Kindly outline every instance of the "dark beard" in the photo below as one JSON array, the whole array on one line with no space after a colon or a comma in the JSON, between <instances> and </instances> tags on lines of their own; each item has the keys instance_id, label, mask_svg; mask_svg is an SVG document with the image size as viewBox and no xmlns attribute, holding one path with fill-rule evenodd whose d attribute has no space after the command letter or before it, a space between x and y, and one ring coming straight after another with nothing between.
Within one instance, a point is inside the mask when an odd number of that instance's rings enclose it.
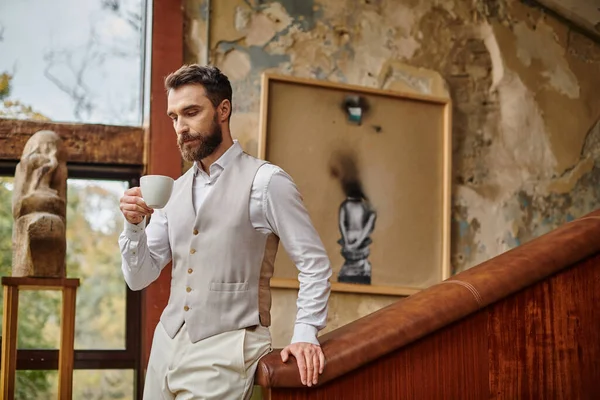
<instances>
[{"instance_id":1,"label":"dark beard","mask_svg":"<svg viewBox=\"0 0 600 400\"><path fill-rule=\"evenodd\" d=\"M222 128L217 124L216 119L212 121L211 132L207 134L197 134L193 135L189 134L183 134L179 136L178 143L182 156L186 161L191 162L197 161L198 162L214 153L222 142ZM189 147L184 144L184 141L196 139L200 142L194 147Z\"/></svg>"}]
</instances>

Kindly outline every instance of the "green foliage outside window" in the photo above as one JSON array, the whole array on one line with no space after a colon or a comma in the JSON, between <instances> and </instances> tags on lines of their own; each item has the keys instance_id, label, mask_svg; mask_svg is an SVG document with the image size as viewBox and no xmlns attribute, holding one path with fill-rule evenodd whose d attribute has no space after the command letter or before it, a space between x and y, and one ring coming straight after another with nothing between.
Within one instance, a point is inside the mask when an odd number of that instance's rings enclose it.
<instances>
[{"instance_id":1,"label":"green foliage outside window","mask_svg":"<svg viewBox=\"0 0 600 400\"><path fill-rule=\"evenodd\" d=\"M92 181L80 181L68 180L67 232L67 276L81 279L77 300L75 346L79 349L123 349L125 345L125 285L120 272L120 255L117 242L122 228L122 219L118 211L119 190L125 190L125 182L111 182L109 186ZM48 291L28 291L20 293L18 347L23 349L58 348L60 333L60 293ZM133 373L118 371L82 371L75 371L78 379L74 379L74 399L131 399L133 395ZM12 229L13 219L11 210L13 177L0 177L0 276L11 276L12 240ZM57 376L55 371L18 371L17 376L16 399L37 399L54 398L57 390Z\"/></svg>"},{"instance_id":2,"label":"green foliage outside window","mask_svg":"<svg viewBox=\"0 0 600 400\"><path fill-rule=\"evenodd\" d=\"M12 76L6 72L0 73L0 118L17 119L25 119L39 121L49 121L49 118L36 111L30 106L24 104L17 100L11 100L10 97Z\"/></svg>"}]
</instances>

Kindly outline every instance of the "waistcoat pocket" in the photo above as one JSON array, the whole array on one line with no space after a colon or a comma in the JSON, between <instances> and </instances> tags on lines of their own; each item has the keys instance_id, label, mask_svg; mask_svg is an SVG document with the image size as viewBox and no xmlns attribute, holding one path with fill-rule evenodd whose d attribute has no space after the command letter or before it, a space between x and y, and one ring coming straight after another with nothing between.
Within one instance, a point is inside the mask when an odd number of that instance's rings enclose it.
<instances>
[{"instance_id":1,"label":"waistcoat pocket","mask_svg":"<svg viewBox=\"0 0 600 400\"><path fill-rule=\"evenodd\" d=\"M210 282L210 291L226 291L230 292L239 291L248 291L249 287L249 282L237 282L233 283L225 282Z\"/></svg>"}]
</instances>

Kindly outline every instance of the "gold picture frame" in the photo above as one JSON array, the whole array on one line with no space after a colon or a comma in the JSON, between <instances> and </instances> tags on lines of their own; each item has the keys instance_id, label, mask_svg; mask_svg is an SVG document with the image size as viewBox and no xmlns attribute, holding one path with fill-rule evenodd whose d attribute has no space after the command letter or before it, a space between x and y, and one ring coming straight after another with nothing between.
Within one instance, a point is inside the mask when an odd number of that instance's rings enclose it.
<instances>
[{"instance_id":1,"label":"gold picture frame","mask_svg":"<svg viewBox=\"0 0 600 400\"><path fill-rule=\"evenodd\" d=\"M451 102L450 98L378 89L265 73L262 77L261 110L259 125L258 157L281 167L293 178L299 189L307 209L329 255L334 273L331 280L333 291L342 292L407 296L450 277L451 115ZM340 232L350 235L345 229L344 200L357 197L349 194L348 183L353 172L364 196L372 206L375 224L361 248L362 265L369 265L368 284L356 283L356 279L366 279L366 272L359 277L341 274L353 261L351 247ZM297 270L285 251L279 250L271 287L298 289ZM353 168L347 167L348 158L352 161Z\"/></svg>"}]
</instances>

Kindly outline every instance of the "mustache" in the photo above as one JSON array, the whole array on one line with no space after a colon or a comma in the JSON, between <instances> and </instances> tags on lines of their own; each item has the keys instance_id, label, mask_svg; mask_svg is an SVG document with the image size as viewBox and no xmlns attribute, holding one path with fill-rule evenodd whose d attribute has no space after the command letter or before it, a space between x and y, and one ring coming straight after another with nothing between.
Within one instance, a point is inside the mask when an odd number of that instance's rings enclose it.
<instances>
[{"instance_id":1,"label":"mustache","mask_svg":"<svg viewBox=\"0 0 600 400\"><path fill-rule=\"evenodd\" d=\"M202 135L198 134L194 134L184 133L180 135L178 139L179 143L181 144L185 142L193 140L198 139L202 140L203 139Z\"/></svg>"}]
</instances>

